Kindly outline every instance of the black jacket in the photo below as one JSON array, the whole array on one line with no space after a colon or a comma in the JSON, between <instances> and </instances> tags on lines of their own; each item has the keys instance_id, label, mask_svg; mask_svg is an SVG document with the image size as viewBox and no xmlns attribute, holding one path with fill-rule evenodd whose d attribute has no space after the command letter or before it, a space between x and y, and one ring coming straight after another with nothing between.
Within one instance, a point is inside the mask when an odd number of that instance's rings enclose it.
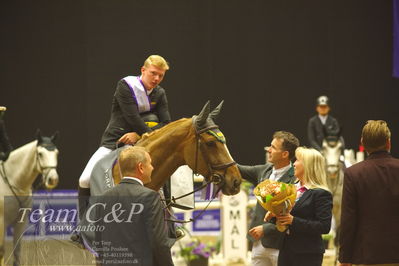
<instances>
[{"instance_id":1,"label":"black jacket","mask_svg":"<svg viewBox=\"0 0 399 266\"><path fill-rule=\"evenodd\" d=\"M153 90L149 96L151 101L151 109L149 112L140 114L138 110L137 100L133 97L130 89L126 82L122 79L118 83L113 99L112 103L111 116L108 125L103 134L101 142L101 146L111 149L115 149L115 142L126 133L131 132L135 132L140 135L161 127L170 122L171 120L169 112L167 99L165 91L162 87L158 86ZM144 122L143 116L149 115L147 113L152 113L158 118L159 124L153 128L149 128Z\"/></svg>"},{"instance_id":2,"label":"black jacket","mask_svg":"<svg viewBox=\"0 0 399 266\"><path fill-rule=\"evenodd\" d=\"M297 201L291 211L291 215L294 216L293 222L289 227L289 233L285 235L283 249L290 254L318 253L321 254L325 251L321 235L326 234L330 231L332 215L332 194L328 191L321 189L309 189L303 193L302 197Z\"/></svg>"},{"instance_id":3,"label":"black jacket","mask_svg":"<svg viewBox=\"0 0 399 266\"><path fill-rule=\"evenodd\" d=\"M0 116L0 160L4 161L7 160L9 155L12 150L12 147L7 134L6 131L3 119Z\"/></svg>"},{"instance_id":4,"label":"black jacket","mask_svg":"<svg viewBox=\"0 0 399 266\"><path fill-rule=\"evenodd\" d=\"M309 119L307 131L308 135L308 138L310 146L320 151L322 150L322 145L323 141L326 137L327 136L338 136L340 133L340 127L337 120L333 117L330 115L328 115L325 125L323 125L318 115L316 115ZM343 142L343 138L341 137L340 139L342 143Z\"/></svg>"}]
</instances>

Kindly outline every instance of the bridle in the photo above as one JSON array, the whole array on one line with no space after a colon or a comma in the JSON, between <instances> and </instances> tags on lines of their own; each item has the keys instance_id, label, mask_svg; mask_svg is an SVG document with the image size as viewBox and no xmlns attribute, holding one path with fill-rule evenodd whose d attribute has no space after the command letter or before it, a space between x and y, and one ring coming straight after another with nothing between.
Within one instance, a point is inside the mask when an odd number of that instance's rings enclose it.
<instances>
[{"instance_id":1,"label":"bridle","mask_svg":"<svg viewBox=\"0 0 399 266\"><path fill-rule=\"evenodd\" d=\"M43 164L40 159L42 157L40 157L38 149L36 149L36 158L37 158L36 162L36 166L40 174L44 175L41 180L34 188L35 190L43 185L45 185L45 183L51 170L52 169L56 169L57 167L57 165L51 166L53 165L43 165ZM46 148L45 146L40 146L38 147L42 147Z\"/></svg>"},{"instance_id":2,"label":"bridle","mask_svg":"<svg viewBox=\"0 0 399 266\"><path fill-rule=\"evenodd\" d=\"M341 168L339 158L336 164L332 164L328 162L326 153L325 152L326 147L323 147L323 149L322 153L326 163L325 168L326 173L327 177L327 182L330 187L332 193L335 194L338 188L342 178L340 172ZM332 171L336 172L337 177L335 178L331 178L330 175L330 171L328 170L334 170ZM327 146L331 148L334 148L337 144L338 146L338 140L337 143L334 145L333 145L328 142L327 141Z\"/></svg>"},{"instance_id":3,"label":"bridle","mask_svg":"<svg viewBox=\"0 0 399 266\"><path fill-rule=\"evenodd\" d=\"M166 204L165 208L173 218L171 219L164 219L167 221L182 223L186 223L195 221L196 219L204 213L210 204L216 197L220 191L225 181L225 176L228 168L237 164L234 160L227 163L215 164L217 165L211 163L208 155L204 150L201 139L201 134L212 131L214 129L219 129L219 127L215 124L199 129L197 128L196 121L196 116L193 116L192 121L192 125L195 131L196 142L195 157L195 161L194 168L192 174L193 179L195 175L199 176L198 169L198 163L199 153L201 152L205 162L206 162L209 173L208 179L199 187L190 192L175 198L174 196L171 196L170 202ZM174 215L168 210L172 203L176 203L176 200L183 198L203 189L211 183L218 185L218 189L212 196L212 197L203 210L200 211L195 217L188 220L183 220L175 219ZM217 173L218 170L224 170L224 174Z\"/></svg>"},{"instance_id":4,"label":"bridle","mask_svg":"<svg viewBox=\"0 0 399 266\"><path fill-rule=\"evenodd\" d=\"M41 175L42 174L48 169L48 170L45 175L42 179L41 182L39 182L37 186L32 189L36 189L44 184L51 169L56 169L56 166L43 166L43 165L40 160L39 151L38 153L38 148L36 148L36 167ZM15 191L17 188L10 183L8 176L5 169L4 163L2 160L1 165L1 170L4 182L7 184L14 196L17 200L21 208L22 204L21 200L18 196Z\"/></svg>"},{"instance_id":5,"label":"bridle","mask_svg":"<svg viewBox=\"0 0 399 266\"><path fill-rule=\"evenodd\" d=\"M214 165L210 162L209 157L204 150L201 140L201 134L208 132L213 130L211 129L219 129L219 126L215 125L211 125L201 129L197 129L196 123L196 117L194 116L192 120L193 122L193 126L195 130L196 138L195 164L193 172L194 174L198 175L198 159L199 151L201 150L202 155L204 158L210 175L208 179L214 184L218 185L225 181L225 175L229 167L236 165L236 161L232 161L227 163L218 164ZM224 170L223 176L219 173L213 172L216 170Z\"/></svg>"}]
</instances>

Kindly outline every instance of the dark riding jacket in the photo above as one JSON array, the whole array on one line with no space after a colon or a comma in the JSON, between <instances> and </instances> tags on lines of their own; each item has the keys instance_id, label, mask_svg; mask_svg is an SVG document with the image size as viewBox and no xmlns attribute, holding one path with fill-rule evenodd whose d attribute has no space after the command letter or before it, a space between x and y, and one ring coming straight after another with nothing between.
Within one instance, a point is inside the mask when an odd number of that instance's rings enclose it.
<instances>
[{"instance_id":1,"label":"dark riding jacket","mask_svg":"<svg viewBox=\"0 0 399 266\"><path fill-rule=\"evenodd\" d=\"M169 123L171 120L168 107L168 103L165 90L159 86L155 87L149 96L151 108L149 112L139 114L137 101L126 82L122 79L118 83L112 102L111 116L108 125L103 134L101 142L101 146L111 149L115 149L115 144L120 137L129 132L135 132L140 135L147 132L157 129ZM158 125L151 128L144 123L149 119L151 121L158 122Z\"/></svg>"},{"instance_id":2,"label":"dark riding jacket","mask_svg":"<svg viewBox=\"0 0 399 266\"><path fill-rule=\"evenodd\" d=\"M5 161L8 159L9 155L12 150L13 149L8 137L5 127L4 122L0 113L0 159L1 161Z\"/></svg>"},{"instance_id":3,"label":"dark riding jacket","mask_svg":"<svg viewBox=\"0 0 399 266\"><path fill-rule=\"evenodd\" d=\"M340 127L338 122L335 118L330 115L327 116L326 122L323 126L318 114L309 119L307 131L308 135L308 138L310 146L320 151L322 150L322 144L324 139L328 136L338 136L340 133ZM342 136L340 139L344 147L344 142Z\"/></svg>"}]
</instances>

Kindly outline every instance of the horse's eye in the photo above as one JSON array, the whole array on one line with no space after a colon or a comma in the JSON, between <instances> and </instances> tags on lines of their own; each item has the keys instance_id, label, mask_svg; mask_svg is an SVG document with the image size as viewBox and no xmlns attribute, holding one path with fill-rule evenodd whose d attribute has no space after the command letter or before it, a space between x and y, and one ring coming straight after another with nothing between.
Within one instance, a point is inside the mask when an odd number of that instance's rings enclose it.
<instances>
[{"instance_id":1,"label":"horse's eye","mask_svg":"<svg viewBox=\"0 0 399 266\"><path fill-rule=\"evenodd\" d=\"M43 156L43 154L42 153L38 153L39 157L42 158Z\"/></svg>"}]
</instances>

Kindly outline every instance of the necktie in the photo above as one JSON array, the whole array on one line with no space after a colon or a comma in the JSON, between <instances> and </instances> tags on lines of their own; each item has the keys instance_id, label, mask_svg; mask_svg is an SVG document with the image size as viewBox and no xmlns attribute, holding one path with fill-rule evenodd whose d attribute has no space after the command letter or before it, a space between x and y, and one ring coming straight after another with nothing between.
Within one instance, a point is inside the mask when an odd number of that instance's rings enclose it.
<instances>
[{"instance_id":1,"label":"necktie","mask_svg":"<svg viewBox=\"0 0 399 266\"><path fill-rule=\"evenodd\" d=\"M296 200L297 202L306 190L307 192L307 188L304 186L300 187L297 191L297 196Z\"/></svg>"},{"instance_id":2,"label":"necktie","mask_svg":"<svg viewBox=\"0 0 399 266\"><path fill-rule=\"evenodd\" d=\"M303 194L307 189L305 186L303 186L299 188L298 191Z\"/></svg>"}]
</instances>

